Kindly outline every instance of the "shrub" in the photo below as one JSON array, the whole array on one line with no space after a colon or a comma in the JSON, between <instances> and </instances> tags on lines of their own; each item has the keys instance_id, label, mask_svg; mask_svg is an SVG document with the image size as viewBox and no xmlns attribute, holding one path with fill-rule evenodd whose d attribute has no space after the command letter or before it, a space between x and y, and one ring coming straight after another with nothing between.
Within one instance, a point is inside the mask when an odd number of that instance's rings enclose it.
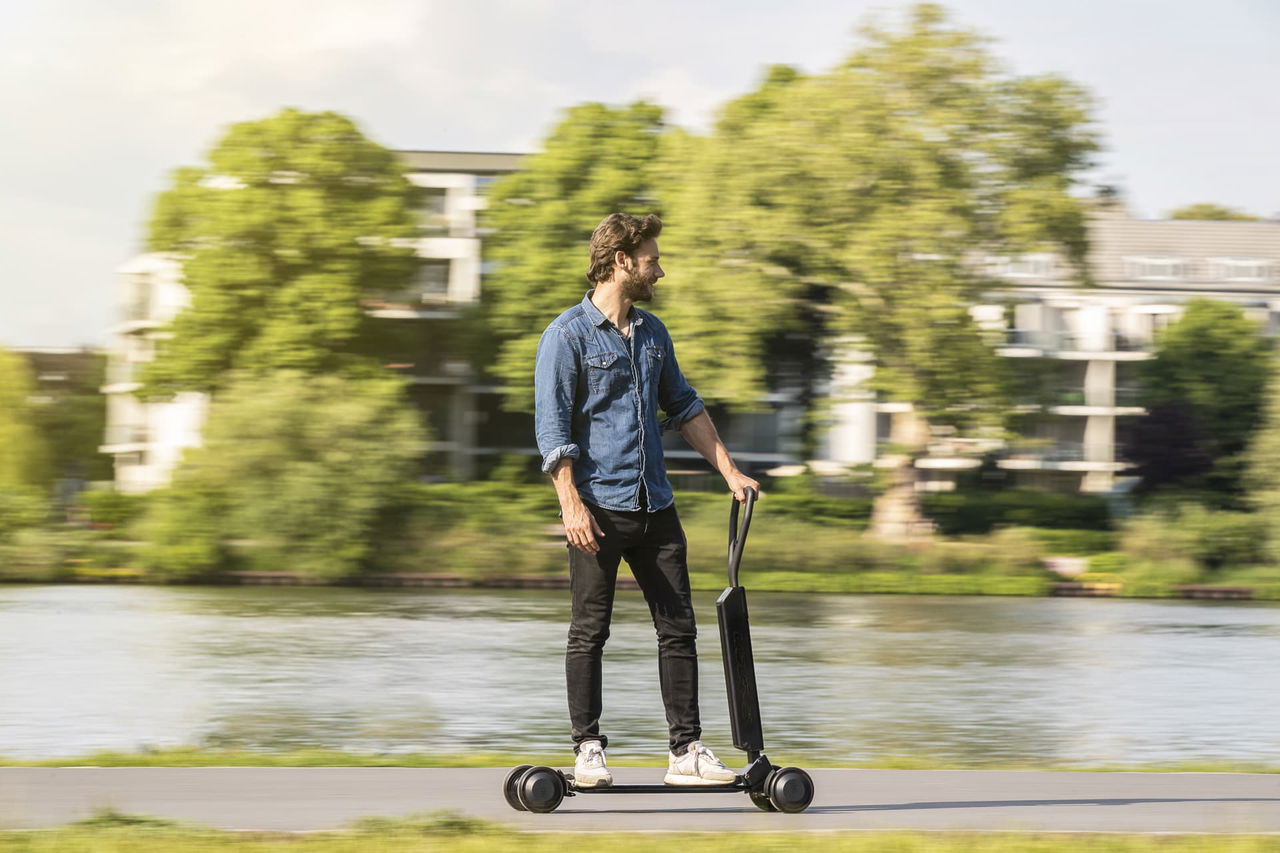
<instances>
[{"instance_id":1,"label":"shrub","mask_svg":"<svg viewBox=\"0 0 1280 853\"><path fill-rule=\"evenodd\" d=\"M89 520L95 525L105 525L117 528L123 527L142 516L146 508L147 495L126 494L112 490L110 491L83 491L78 497L78 503L88 514Z\"/></svg>"},{"instance_id":2,"label":"shrub","mask_svg":"<svg viewBox=\"0 0 1280 853\"><path fill-rule=\"evenodd\" d=\"M944 492L925 495L922 499L923 511L935 523L939 532L948 536L987 533L998 526L1018 526L1059 529L1109 529L1111 524L1108 506L1103 498L1091 496L1067 495L1028 489L1011 489L998 491Z\"/></svg>"}]
</instances>

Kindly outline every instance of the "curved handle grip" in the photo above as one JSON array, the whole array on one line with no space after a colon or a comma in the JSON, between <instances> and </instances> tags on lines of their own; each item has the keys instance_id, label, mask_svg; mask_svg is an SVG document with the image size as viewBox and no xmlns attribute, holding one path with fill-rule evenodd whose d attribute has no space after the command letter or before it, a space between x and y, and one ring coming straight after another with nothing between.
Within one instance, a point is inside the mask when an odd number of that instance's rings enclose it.
<instances>
[{"instance_id":1,"label":"curved handle grip","mask_svg":"<svg viewBox=\"0 0 1280 853\"><path fill-rule=\"evenodd\" d=\"M744 489L745 498L745 511L742 515L741 529L739 532L739 511L740 505L736 497L731 498L731 509L729 525L728 568L729 587L737 587L739 567L752 517L754 504L758 496L755 489L748 487Z\"/></svg>"}]
</instances>

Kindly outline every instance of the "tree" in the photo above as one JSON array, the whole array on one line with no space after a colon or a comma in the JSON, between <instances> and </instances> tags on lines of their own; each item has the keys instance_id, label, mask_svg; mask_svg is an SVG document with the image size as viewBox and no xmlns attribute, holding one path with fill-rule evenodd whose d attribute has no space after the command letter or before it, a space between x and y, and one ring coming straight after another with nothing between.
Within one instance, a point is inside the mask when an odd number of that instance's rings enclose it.
<instances>
[{"instance_id":1,"label":"tree","mask_svg":"<svg viewBox=\"0 0 1280 853\"><path fill-rule=\"evenodd\" d=\"M1280 364L1273 363L1261 423L1247 452L1247 480L1249 504L1258 512L1267 531L1267 538L1271 559L1280 563Z\"/></svg>"},{"instance_id":2,"label":"tree","mask_svg":"<svg viewBox=\"0 0 1280 853\"><path fill-rule=\"evenodd\" d=\"M484 224L495 231L484 243L485 258L495 268L485 281L482 309L485 327L493 348L483 359L491 372L505 382L506 404L509 409L532 411L533 369L537 343L548 322L579 301L589 285L585 277L590 235L603 217L614 211L640 213L661 212L661 202L654 194L653 172L663 129L661 108L642 102L616 108L592 102L571 108L546 140L542 151L527 158L523 169L492 184Z\"/></svg>"},{"instance_id":3,"label":"tree","mask_svg":"<svg viewBox=\"0 0 1280 853\"><path fill-rule=\"evenodd\" d=\"M177 170L170 188L156 199L147 243L150 249L180 258L191 301L159 340L157 356L145 374L146 395L166 396L181 390L214 391L230 371L298 370L313 374L328 373L365 361L377 343L360 300L383 292L403 290L411 281L418 263L410 241L415 235L414 191L394 153L365 138L351 121L333 112L309 113L288 108L272 118L233 125L208 156L208 165Z\"/></svg>"},{"instance_id":4,"label":"tree","mask_svg":"<svg viewBox=\"0 0 1280 853\"><path fill-rule=\"evenodd\" d=\"M35 384L29 364L21 355L0 348L0 490L21 490L47 487L50 478L49 449L38 429L31 401L35 391Z\"/></svg>"},{"instance_id":5,"label":"tree","mask_svg":"<svg viewBox=\"0 0 1280 853\"><path fill-rule=\"evenodd\" d=\"M907 533L920 527L913 460L925 451L931 424L970 430L998 423L1003 416L1000 374L993 350L969 315L969 308L992 283L974 257L1053 249L1067 258L1084 280L1085 222L1081 204L1070 194L1097 145L1089 118L1090 101L1082 89L1056 76L1010 77L998 68L977 34L951 26L940 6L916 5L901 32L867 26L862 47L829 73L785 81L785 94L769 102L749 130L746 191L756 225L727 235L716 251L790 285L789 299L815 285L831 292L830 346L849 340L873 358L876 387L889 398L912 404L912 413L899 419L893 436L903 449L893 484L877 506L875 529L884 535Z\"/></svg>"},{"instance_id":6,"label":"tree","mask_svg":"<svg viewBox=\"0 0 1280 853\"><path fill-rule=\"evenodd\" d=\"M1245 212L1213 203L1197 203L1174 210L1168 214L1168 218L1174 220L1231 221L1259 221L1259 218Z\"/></svg>"},{"instance_id":7,"label":"tree","mask_svg":"<svg viewBox=\"0 0 1280 853\"><path fill-rule=\"evenodd\" d=\"M397 486L412 478L427 436L417 413L405 402L401 380L386 375L367 378L332 376L309 377L300 371L232 376L212 404L202 447L190 451L175 471L171 487L155 496L150 517L152 549L147 561L160 574L178 577L208 574L229 565L228 540L248 540L255 544L246 550L250 564L258 568L296 571L333 581L364 568L376 544L379 519L395 500Z\"/></svg>"},{"instance_id":8,"label":"tree","mask_svg":"<svg viewBox=\"0 0 1280 853\"><path fill-rule=\"evenodd\" d=\"M812 262L821 259L808 251L803 222L795 220L801 209L786 203L789 161L776 159L777 117L802 77L793 67L770 67L760 88L725 105L709 138L676 132L667 138L658 178L671 212L661 245L671 275L658 290L657 307L678 342L682 368L705 399L744 409L757 408L764 391L784 388L794 392L805 412L809 412L829 371L824 351L829 337L828 318L829 286ZM806 422L805 435L812 450L812 422Z\"/></svg>"},{"instance_id":9,"label":"tree","mask_svg":"<svg viewBox=\"0 0 1280 853\"><path fill-rule=\"evenodd\" d=\"M1140 423L1128 451L1141 468L1143 488L1149 492L1172 488L1200 493L1202 498L1225 507L1238 507L1244 496L1245 452L1260 421L1263 396L1267 382L1270 356L1257 324L1233 304L1209 299L1189 300L1180 319L1157 335L1153 359L1142 365L1143 404L1150 410ZM1187 444L1192 434L1197 437L1200 453L1192 455ZM1181 428L1168 429L1171 410L1179 413L1172 422ZM1173 455L1181 457L1176 469L1168 459ZM1192 465L1195 459L1208 464Z\"/></svg>"}]
</instances>

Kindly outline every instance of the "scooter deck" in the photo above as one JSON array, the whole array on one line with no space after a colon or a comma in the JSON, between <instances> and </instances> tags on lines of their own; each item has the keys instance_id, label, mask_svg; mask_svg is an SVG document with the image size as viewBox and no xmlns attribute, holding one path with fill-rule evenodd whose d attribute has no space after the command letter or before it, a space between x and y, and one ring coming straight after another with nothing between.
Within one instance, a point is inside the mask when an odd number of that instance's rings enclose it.
<instances>
[{"instance_id":1,"label":"scooter deck","mask_svg":"<svg viewBox=\"0 0 1280 853\"><path fill-rule=\"evenodd\" d=\"M617 784L603 787L579 788L574 785L572 776L567 776L568 794L627 794L706 793L740 793L750 789L741 777L731 784L709 786L693 785L641 784Z\"/></svg>"}]
</instances>

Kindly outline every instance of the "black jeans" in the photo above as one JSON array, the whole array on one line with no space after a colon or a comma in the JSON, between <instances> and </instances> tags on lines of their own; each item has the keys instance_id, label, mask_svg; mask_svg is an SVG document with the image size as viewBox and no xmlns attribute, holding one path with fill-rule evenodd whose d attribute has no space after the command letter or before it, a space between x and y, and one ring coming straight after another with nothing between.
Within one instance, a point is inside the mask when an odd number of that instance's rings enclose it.
<instances>
[{"instance_id":1,"label":"black jeans","mask_svg":"<svg viewBox=\"0 0 1280 853\"><path fill-rule=\"evenodd\" d=\"M674 505L654 513L643 510L633 512L609 510L586 504L605 534L597 554L588 554L568 545L572 604L572 618L566 652L566 678L573 740L576 746L592 738L607 746L607 737L601 734L599 724L602 708L602 653L609 634L619 560L625 558L647 601L658 637L659 680L669 728L670 749L678 752L701 736L698 700L696 629L687 568L687 542Z\"/></svg>"}]
</instances>

